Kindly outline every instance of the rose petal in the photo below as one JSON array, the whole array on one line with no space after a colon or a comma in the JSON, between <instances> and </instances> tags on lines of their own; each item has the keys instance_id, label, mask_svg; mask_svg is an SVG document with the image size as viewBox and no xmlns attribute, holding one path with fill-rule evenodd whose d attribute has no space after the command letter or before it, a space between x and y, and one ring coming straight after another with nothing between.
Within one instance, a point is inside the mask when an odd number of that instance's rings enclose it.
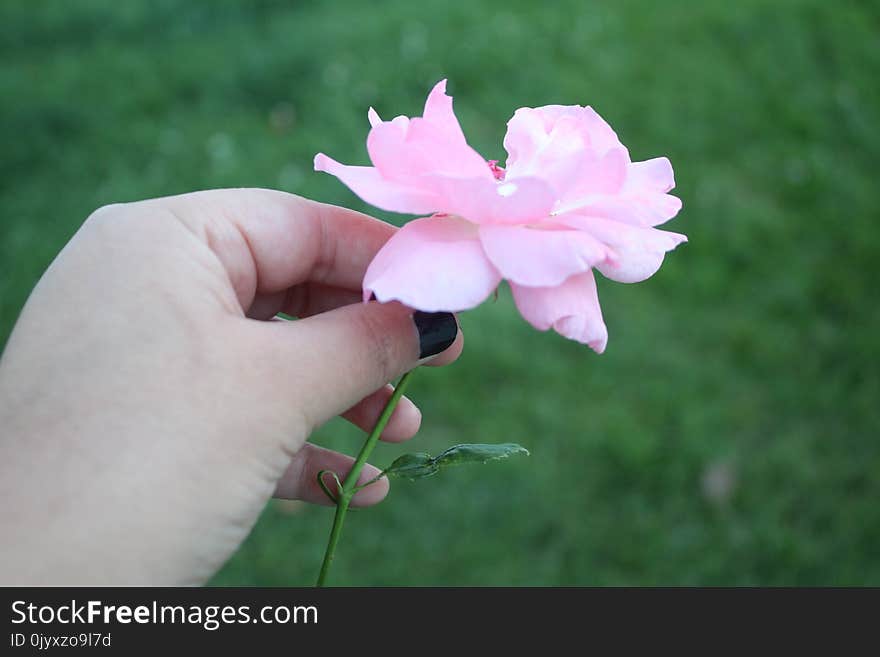
<instances>
[{"instance_id":1,"label":"rose petal","mask_svg":"<svg viewBox=\"0 0 880 657\"><path fill-rule=\"evenodd\" d=\"M513 181L495 181L494 176L490 180L480 179L459 180L441 176L432 176L430 185L442 200L442 212L460 216L474 223L482 224L493 223L515 224L536 223L546 220L553 208L555 201L555 194L548 184L538 178L520 178Z\"/></svg>"},{"instance_id":2,"label":"rose petal","mask_svg":"<svg viewBox=\"0 0 880 657\"><path fill-rule=\"evenodd\" d=\"M558 208L563 211L575 210L579 213L594 216L601 216L615 221L640 227L646 227L657 226L665 223L676 216L682 207L682 201L673 195L648 192L640 197L630 196L595 196L583 203L571 208Z\"/></svg>"},{"instance_id":3,"label":"rose petal","mask_svg":"<svg viewBox=\"0 0 880 657\"><path fill-rule=\"evenodd\" d=\"M486 257L478 239L476 226L457 217L436 216L414 220L404 225L381 249L368 268L364 278L364 295L367 300L373 293L380 302L397 300L414 309L431 312L444 311L455 312L475 307L485 300L499 284L501 277Z\"/></svg>"},{"instance_id":4,"label":"rose petal","mask_svg":"<svg viewBox=\"0 0 880 657\"><path fill-rule=\"evenodd\" d=\"M525 146L522 145L523 137L517 138L515 131L509 145L514 151L518 148L524 150L525 156L517 158L509 158L505 176L506 181L526 176L538 177L548 182L559 195L576 182L580 163L585 159L593 156L576 121L571 117L565 117L557 122L549 133L543 133L543 127L540 133L528 136L535 141ZM530 130L535 126L530 124L524 128Z\"/></svg>"},{"instance_id":5,"label":"rose petal","mask_svg":"<svg viewBox=\"0 0 880 657\"><path fill-rule=\"evenodd\" d=\"M521 176L533 176L543 179L555 190L559 206L569 210L583 204L593 194L618 194L626 179L629 155L608 125L592 109L575 106L548 106L536 109L524 108L517 111L509 122L504 144L509 154L506 171L506 180L513 180Z\"/></svg>"},{"instance_id":6,"label":"rose petal","mask_svg":"<svg viewBox=\"0 0 880 657\"><path fill-rule=\"evenodd\" d=\"M560 196L557 204L558 208L574 209L584 205L597 196L606 197L618 194L623 187L627 178L628 156L622 147L608 150L602 157L596 157L587 152L583 153L580 159L576 164L575 175L573 181Z\"/></svg>"},{"instance_id":7,"label":"rose petal","mask_svg":"<svg viewBox=\"0 0 880 657\"><path fill-rule=\"evenodd\" d=\"M323 171L335 176L366 202L382 209L397 212L415 214L427 214L437 210L439 203L437 196L429 190L417 188L383 178L377 169L373 167L343 165L320 152L314 159L314 167L316 171Z\"/></svg>"},{"instance_id":8,"label":"rose petal","mask_svg":"<svg viewBox=\"0 0 880 657\"><path fill-rule=\"evenodd\" d=\"M505 279L521 285L539 287L558 285L574 274L584 272L609 257L609 249L589 233L580 230L542 229L521 226L481 225L479 230L480 240L489 259Z\"/></svg>"},{"instance_id":9,"label":"rose petal","mask_svg":"<svg viewBox=\"0 0 880 657\"><path fill-rule=\"evenodd\" d=\"M437 128L445 132L454 139L461 142L466 141L462 130L453 110L453 97L446 95L446 88L447 80L445 79L437 83L427 97L423 112L423 118Z\"/></svg>"},{"instance_id":10,"label":"rose petal","mask_svg":"<svg viewBox=\"0 0 880 657\"><path fill-rule=\"evenodd\" d=\"M508 128L503 141L504 147L508 155L506 165L507 171L520 165L525 170L536 152L547 140L547 133L544 122L539 111L531 108L519 108L507 124Z\"/></svg>"},{"instance_id":11,"label":"rose petal","mask_svg":"<svg viewBox=\"0 0 880 657\"><path fill-rule=\"evenodd\" d=\"M613 148L624 148L616 133L606 121L590 106L568 105L547 105L533 110L538 112L545 124L547 131L556 122L565 117L575 117L589 137L589 141L595 151L602 154Z\"/></svg>"},{"instance_id":12,"label":"rose petal","mask_svg":"<svg viewBox=\"0 0 880 657\"><path fill-rule=\"evenodd\" d=\"M640 226L656 226L662 224L676 216L682 207L681 199L666 193L675 187L674 173L669 158L661 157L641 162L630 163L627 167L625 181L619 195L590 198L579 208L586 214L597 215Z\"/></svg>"},{"instance_id":13,"label":"rose petal","mask_svg":"<svg viewBox=\"0 0 880 657\"><path fill-rule=\"evenodd\" d=\"M551 327L565 337L588 345L598 353L603 353L607 343L607 329L603 320L594 277L592 271L588 270L580 274L574 275L558 286L548 287L528 287L511 283L514 300L520 313L531 325L540 330L547 330Z\"/></svg>"},{"instance_id":14,"label":"rose petal","mask_svg":"<svg viewBox=\"0 0 880 657\"><path fill-rule=\"evenodd\" d=\"M595 266L605 276L618 282L629 283L639 282L652 276L662 264L665 253L672 250L688 239L685 235L660 230L653 228L635 226L605 218L579 215L565 215L554 218L561 223L588 232L612 250L614 255L604 262Z\"/></svg>"},{"instance_id":15,"label":"rose petal","mask_svg":"<svg viewBox=\"0 0 880 657\"><path fill-rule=\"evenodd\" d=\"M607 195L588 198L577 209L583 214L606 217L614 220L639 226L656 226L662 224L676 216L682 207L681 199L666 193L675 187L673 168L668 158L661 157L645 161L630 163L626 169L626 178L619 195ZM576 204L570 204L564 209L575 209Z\"/></svg>"},{"instance_id":16,"label":"rose petal","mask_svg":"<svg viewBox=\"0 0 880 657\"><path fill-rule=\"evenodd\" d=\"M617 148L621 148L628 153L615 132L607 122L590 106L585 106L580 113L580 114L590 136L591 142L595 150L603 154L609 150Z\"/></svg>"},{"instance_id":17,"label":"rose petal","mask_svg":"<svg viewBox=\"0 0 880 657\"><path fill-rule=\"evenodd\" d=\"M494 180L486 161L468 145L452 109L452 98L445 94L445 79L436 85L429 95L425 107L425 116L408 119L405 124L401 121L383 122L374 125L367 138L367 147L372 162L386 178L413 185L424 185L426 175L433 174L457 178L480 178Z\"/></svg>"},{"instance_id":18,"label":"rose petal","mask_svg":"<svg viewBox=\"0 0 880 657\"><path fill-rule=\"evenodd\" d=\"M665 157L652 158L654 159L638 162L631 162L628 168L625 192L638 192L649 191L664 194L675 187L674 174L670 160Z\"/></svg>"},{"instance_id":19,"label":"rose petal","mask_svg":"<svg viewBox=\"0 0 880 657\"><path fill-rule=\"evenodd\" d=\"M626 150L609 124L591 107L552 105L542 107L518 109L508 123L508 129L504 139L504 146L508 153L506 165L508 169L524 166L523 160L530 160L540 154L541 150L545 148L556 125L560 122L570 122L577 127L584 147L600 157L613 148Z\"/></svg>"}]
</instances>

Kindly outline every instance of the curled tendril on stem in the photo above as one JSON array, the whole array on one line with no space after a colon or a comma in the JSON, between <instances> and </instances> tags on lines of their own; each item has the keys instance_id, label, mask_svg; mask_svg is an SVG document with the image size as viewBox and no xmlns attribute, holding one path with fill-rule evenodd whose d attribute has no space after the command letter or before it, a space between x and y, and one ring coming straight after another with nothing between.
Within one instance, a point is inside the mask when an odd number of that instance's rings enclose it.
<instances>
[{"instance_id":1,"label":"curled tendril on stem","mask_svg":"<svg viewBox=\"0 0 880 657\"><path fill-rule=\"evenodd\" d=\"M327 486L324 480L324 474L331 474L337 487L337 493L342 495L343 486L336 473L330 470L324 470L320 470L317 474L316 480L321 489L334 505L338 505L338 498L330 490Z\"/></svg>"}]
</instances>

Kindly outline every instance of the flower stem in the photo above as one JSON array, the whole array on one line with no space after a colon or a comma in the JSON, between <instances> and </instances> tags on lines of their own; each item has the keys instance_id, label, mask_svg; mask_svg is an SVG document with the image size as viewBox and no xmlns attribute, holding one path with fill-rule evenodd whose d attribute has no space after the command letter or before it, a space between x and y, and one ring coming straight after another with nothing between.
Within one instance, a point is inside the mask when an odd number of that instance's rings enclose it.
<instances>
[{"instance_id":1,"label":"flower stem","mask_svg":"<svg viewBox=\"0 0 880 657\"><path fill-rule=\"evenodd\" d=\"M341 533L342 527L351 501L358 489L357 483L361 472L406 388L413 374L414 370L405 374L398 383L394 391L361 449L338 494L334 520L317 583L318 588L325 586L330 568Z\"/></svg>"}]
</instances>

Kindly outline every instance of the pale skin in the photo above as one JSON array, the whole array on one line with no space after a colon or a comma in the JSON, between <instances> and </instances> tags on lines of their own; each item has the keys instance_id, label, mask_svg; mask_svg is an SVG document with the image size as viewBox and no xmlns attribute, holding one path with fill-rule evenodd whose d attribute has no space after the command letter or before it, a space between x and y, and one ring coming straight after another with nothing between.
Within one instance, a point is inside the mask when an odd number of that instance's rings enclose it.
<instances>
[{"instance_id":1,"label":"pale skin","mask_svg":"<svg viewBox=\"0 0 880 657\"><path fill-rule=\"evenodd\" d=\"M353 459L306 442L316 428L339 414L369 431L391 392L388 382L420 364L444 365L462 352L462 334L441 354L419 361L419 338L409 309L397 304L362 303L360 286L367 264L396 228L352 211L269 190L220 190L104 207L93 214L56 258L29 297L0 360L0 584L201 584L211 577L243 541L271 496L329 504L315 481L317 471L327 468L345 476ZM403 441L415 435L422 417L415 405L404 397L383 435L384 440ZM383 478L355 496L355 504L371 505L385 498L389 484ZM279 311L301 318L294 322L273 319ZM379 470L368 465L360 481L374 478Z\"/></svg>"}]
</instances>

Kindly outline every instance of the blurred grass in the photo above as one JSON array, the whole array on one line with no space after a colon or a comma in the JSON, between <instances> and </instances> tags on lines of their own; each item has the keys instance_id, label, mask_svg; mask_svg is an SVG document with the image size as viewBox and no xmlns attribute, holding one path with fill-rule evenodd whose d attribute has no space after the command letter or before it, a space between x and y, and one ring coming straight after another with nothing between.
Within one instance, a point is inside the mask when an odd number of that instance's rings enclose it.
<instances>
[{"instance_id":1,"label":"blurred grass","mask_svg":"<svg viewBox=\"0 0 880 657\"><path fill-rule=\"evenodd\" d=\"M481 468L459 469L419 484L399 483L381 507L353 514L347 525L333 581L351 584L880 584L880 346L877 280L880 222L876 167L880 156L880 12L875 2L653 2L649 0L532 2L287 2L81 1L73 3L6 0L0 7L0 113L3 147L0 163L0 340L4 341L35 280L90 211L103 204L220 186L267 186L368 210L336 180L311 172L312 155L320 149L345 162L365 163L366 108L373 104L382 115L417 114L430 84L447 76L465 132L486 158L501 158L505 122L517 106L589 102L610 121L638 160L666 153L673 161L685 211L669 226L692 240L672 255L656 277L636 287L600 281L600 294L611 337L605 356L530 328L516 315L508 293L461 318L469 348L455 367L418 374L412 393L426 414L416 449L436 450L457 441L522 442L534 456ZM218 584L298 585L313 582L330 522L330 510L272 503L239 553L213 581ZM357 431L333 422L314 440L352 453L361 442ZM373 462L386 464L401 450L380 446Z\"/></svg>"}]
</instances>

